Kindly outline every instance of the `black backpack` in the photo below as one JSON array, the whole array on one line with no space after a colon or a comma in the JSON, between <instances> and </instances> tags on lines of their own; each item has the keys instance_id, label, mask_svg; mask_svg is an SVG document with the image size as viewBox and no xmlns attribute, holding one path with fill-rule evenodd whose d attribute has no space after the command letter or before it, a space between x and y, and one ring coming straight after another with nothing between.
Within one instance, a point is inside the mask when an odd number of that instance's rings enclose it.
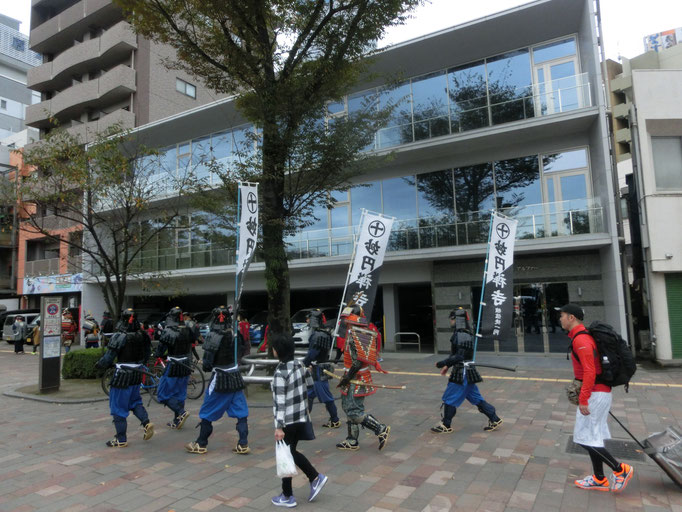
<instances>
[{"instance_id":1,"label":"black backpack","mask_svg":"<svg viewBox=\"0 0 682 512\"><path fill-rule=\"evenodd\" d=\"M580 331L576 335L587 333L594 338L602 368L602 373L596 376L596 382L613 387L623 385L628 393L629 382L636 371L636 363L629 344L609 325L599 321L595 321L584 331ZM574 357L578 358L573 350Z\"/></svg>"}]
</instances>

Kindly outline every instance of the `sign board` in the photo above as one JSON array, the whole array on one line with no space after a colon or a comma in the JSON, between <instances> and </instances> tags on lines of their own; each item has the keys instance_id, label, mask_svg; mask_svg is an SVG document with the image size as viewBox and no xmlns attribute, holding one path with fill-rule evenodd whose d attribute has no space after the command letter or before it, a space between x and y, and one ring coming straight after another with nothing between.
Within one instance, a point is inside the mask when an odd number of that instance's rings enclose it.
<instances>
[{"instance_id":1,"label":"sign board","mask_svg":"<svg viewBox=\"0 0 682 512\"><path fill-rule=\"evenodd\" d=\"M654 51L659 52L676 45L682 43L682 28L678 28L648 35L644 39L644 43L645 51Z\"/></svg>"},{"instance_id":2,"label":"sign board","mask_svg":"<svg viewBox=\"0 0 682 512\"><path fill-rule=\"evenodd\" d=\"M39 380L39 388L40 392L58 391L60 384L61 352L61 333L62 297L41 297L41 315L40 336L41 340L40 349Z\"/></svg>"},{"instance_id":3,"label":"sign board","mask_svg":"<svg viewBox=\"0 0 682 512\"><path fill-rule=\"evenodd\" d=\"M61 297L56 298L50 298L46 300L44 316L41 316L41 320L42 334L45 336L53 336L61 334Z\"/></svg>"},{"instance_id":4,"label":"sign board","mask_svg":"<svg viewBox=\"0 0 682 512\"><path fill-rule=\"evenodd\" d=\"M44 359L56 357L60 357L61 353L61 336L44 336L42 340L41 345L43 347L42 358Z\"/></svg>"},{"instance_id":5,"label":"sign board","mask_svg":"<svg viewBox=\"0 0 682 512\"><path fill-rule=\"evenodd\" d=\"M65 293L81 292L83 283L83 273L70 274L43 276L38 276L28 277L23 279L23 295L40 294Z\"/></svg>"}]
</instances>

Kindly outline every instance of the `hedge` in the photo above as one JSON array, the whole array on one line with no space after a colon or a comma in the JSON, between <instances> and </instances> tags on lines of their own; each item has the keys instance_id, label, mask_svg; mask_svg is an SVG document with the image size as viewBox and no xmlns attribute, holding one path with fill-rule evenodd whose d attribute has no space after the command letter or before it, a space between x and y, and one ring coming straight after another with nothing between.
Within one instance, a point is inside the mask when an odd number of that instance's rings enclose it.
<instances>
[{"instance_id":1,"label":"hedge","mask_svg":"<svg viewBox=\"0 0 682 512\"><path fill-rule=\"evenodd\" d=\"M103 355L106 349L104 348L89 348L91 349L72 350L64 355L62 366L62 377L65 379L93 379L100 378L105 371L95 368L95 364Z\"/></svg>"}]
</instances>

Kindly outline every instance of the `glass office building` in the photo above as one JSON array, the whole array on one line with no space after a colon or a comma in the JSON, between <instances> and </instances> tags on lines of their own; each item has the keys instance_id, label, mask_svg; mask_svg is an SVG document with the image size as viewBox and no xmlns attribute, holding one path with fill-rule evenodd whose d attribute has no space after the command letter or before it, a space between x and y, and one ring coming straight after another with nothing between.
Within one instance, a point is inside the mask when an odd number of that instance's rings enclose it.
<instances>
[{"instance_id":1,"label":"glass office building","mask_svg":"<svg viewBox=\"0 0 682 512\"><path fill-rule=\"evenodd\" d=\"M389 163L362 176L349 191L333 192L333 208L317 207L304 228L287 237L293 308L338 305L363 208L396 217L381 284L375 320L383 326L387 348L392 348L398 332L417 333L425 351L448 350L449 329L446 316L453 307L463 306L477 313L490 212L495 209L519 221L516 261L513 339L480 349L500 352L551 353L565 350L553 308L570 300L583 306L589 318L600 318L625 329L618 240L608 147L593 3L587 0L536 1L489 17L388 48L378 55L373 70L408 77L394 87L359 87L339 102L328 105L323 123L331 123L362 110L397 105L386 124L376 132L366 151L394 154ZM228 169L257 148L257 133L241 119L230 98L137 130L143 138L161 148L162 167L180 175L190 164L208 184L219 180L204 162L211 158ZM167 272L183 286L187 296L222 295L228 301L234 282L234 232L209 233L210 216L194 211L179 219L173 229L155 238L141 253L138 270ZM264 308L263 263L255 261L246 283L246 297L251 296L255 310ZM132 284L131 304L152 304L140 285ZM172 189L159 174L159 196L172 196Z\"/></svg>"}]
</instances>

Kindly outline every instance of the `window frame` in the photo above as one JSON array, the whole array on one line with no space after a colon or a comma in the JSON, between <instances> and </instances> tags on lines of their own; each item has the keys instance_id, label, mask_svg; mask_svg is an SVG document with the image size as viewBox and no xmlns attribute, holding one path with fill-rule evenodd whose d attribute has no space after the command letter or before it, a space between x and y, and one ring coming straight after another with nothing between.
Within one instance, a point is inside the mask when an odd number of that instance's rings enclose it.
<instances>
[{"instance_id":1,"label":"window frame","mask_svg":"<svg viewBox=\"0 0 682 512\"><path fill-rule=\"evenodd\" d=\"M197 98L197 90L195 85L188 82L180 78L176 77L176 91L186 96L196 100ZM188 93L190 87L193 91L193 94Z\"/></svg>"}]
</instances>

